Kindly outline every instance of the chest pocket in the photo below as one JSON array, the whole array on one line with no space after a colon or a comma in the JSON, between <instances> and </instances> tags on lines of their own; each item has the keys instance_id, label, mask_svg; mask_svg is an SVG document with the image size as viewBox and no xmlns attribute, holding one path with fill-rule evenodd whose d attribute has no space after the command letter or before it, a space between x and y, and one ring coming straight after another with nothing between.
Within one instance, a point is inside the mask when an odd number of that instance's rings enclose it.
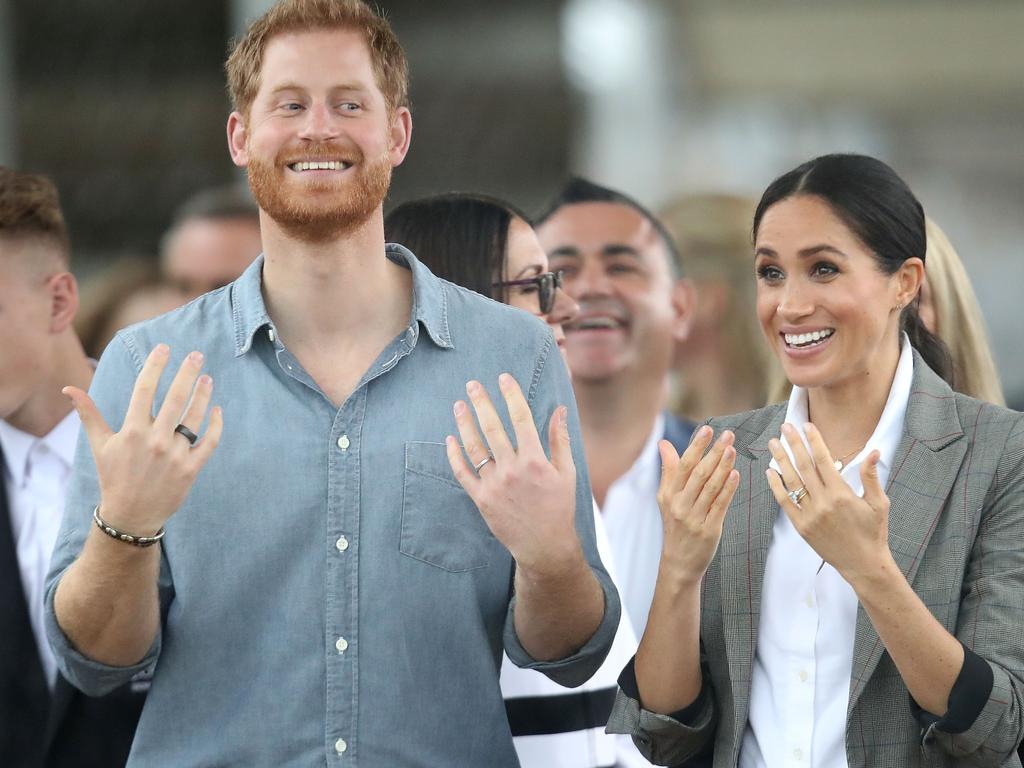
<instances>
[{"instance_id":1,"label":"chest pocket","mask_svg":"<svg viewBox=\"0 0 1024 768\"><path fill-rule=\"evenodd\" d=\"M463 572L486 567L497 543L473 502L454 478L447 457L445 444L408 441L405 445L404 487L400 545L402 554L451 572Z\"/></svg>"}]
</instances>

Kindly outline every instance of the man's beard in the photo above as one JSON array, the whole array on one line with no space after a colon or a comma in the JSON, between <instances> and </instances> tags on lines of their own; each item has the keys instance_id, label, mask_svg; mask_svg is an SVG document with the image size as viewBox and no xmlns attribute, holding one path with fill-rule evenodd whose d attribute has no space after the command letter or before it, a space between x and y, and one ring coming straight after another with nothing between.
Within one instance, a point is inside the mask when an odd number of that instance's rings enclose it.
<instances>
[{"instance_id":1,"label":"man's beard","mask_svg":"<svg viewBox=\"0 0 1024 768\"><path fill-rule=\"evenodd\" d=\"M250 154L248 166L249 184L256 202L289 236L310 243L326 242L352 231L363 225L383 202L390 184L392 168L387 152L375 161L367 162L361 153L353 158L353 152L340 150L326 143L305 148L300 154L294 151L280 153L272 164ZM342 157L355 165L355 176L339 186L332 180L324 182L294 180L294 191L286 188L287 175L292 173L285 166L299 160L335 160Z\"/></svg>"}]
</instances>

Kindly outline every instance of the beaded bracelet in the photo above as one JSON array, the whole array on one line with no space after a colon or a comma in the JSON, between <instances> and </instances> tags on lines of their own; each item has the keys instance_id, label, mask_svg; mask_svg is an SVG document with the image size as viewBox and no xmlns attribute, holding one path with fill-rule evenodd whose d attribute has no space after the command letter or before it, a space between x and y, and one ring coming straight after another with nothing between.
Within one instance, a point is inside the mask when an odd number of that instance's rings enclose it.
<instances>
[{"instance_id":1,"label":"beaded bracelet","mask_svg":"<svg viewBox=\"0 0 1024 768\"><path fill-rule=\"evenodd\" d=\"M102 519L99 514L99 506L95 506L93 514L93 518L97 527L110 537L141 548L149 547L160 541L165 536L165 530L162 526L159 531L153 536L137 536L119 531L111 526Z\"/></svg>"}]
</instances>

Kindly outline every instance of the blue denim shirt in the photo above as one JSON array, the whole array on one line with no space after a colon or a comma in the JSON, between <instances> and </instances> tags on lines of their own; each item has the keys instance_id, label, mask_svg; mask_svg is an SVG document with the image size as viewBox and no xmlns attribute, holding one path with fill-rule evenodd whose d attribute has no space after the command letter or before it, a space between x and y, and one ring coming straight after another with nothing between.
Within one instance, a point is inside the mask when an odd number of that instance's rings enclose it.
<instances>
[{"instance_id":1,"label":"blue denim shirt","mask_svg":"<svg viewBox=\"0 0 1024 768\"><path fill-rule=\"evenodd\" d=\"M341 408L335 407L277 338L261 295L262 257L236 281L173 312L119 333L101 358L90 393L113 429L120 428L137 374L149 350L161 341L171 345L171 372L192 348L203 351L224 415L224 437L185 502L165 526L160 577L162 628L147 656L134 667L113 668L86 658L70 645L52 614L57 581L82 548L99 494L91 452L80 439L66 511L46 587L48 634L65 676L88 693L103 693L155 664L154 677L131 754L131 766L517 766L498 681L501 648L519 665L540 670L560 683L579 684L596 670L609 648L620 614L619 598L596 553L589 483L571 385L550 331L535 318L437 278L401 246L388 245L387 256L413 272L414 297L411 323L382 352ZM605 618L580 652L555 663L531 660L517 639L513 622L513 562L451 473L443 443L447 434L457 434L451 407L469 379L480 379L507 420L496 379L507 370L522 384L546 444L548 419L558 404L566 403L578 480L576 526L588 559L605 592ZM166 371L156 401L161 403L173 374Z\"/></svg>"}]
</instances>

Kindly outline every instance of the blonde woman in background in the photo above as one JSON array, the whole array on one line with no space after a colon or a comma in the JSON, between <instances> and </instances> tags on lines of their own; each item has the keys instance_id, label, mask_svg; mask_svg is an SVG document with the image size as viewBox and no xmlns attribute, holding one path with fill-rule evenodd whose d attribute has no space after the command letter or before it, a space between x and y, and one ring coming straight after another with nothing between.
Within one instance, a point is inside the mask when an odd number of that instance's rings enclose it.
<instances>
[{"instance_id":1,"label":"blonde woman in background","mask_svg":"<svg viewBox=\"0 0 1024 768\"><path fill-rule=\"evenodd\" d=\"M953 363L954 389L975 398L1003 406L1005 401L978 301L962 262L943 230L930 218L926 218L927 251L926 262L926 276L920 295L919 314L926 327L944 341L950 350Z\"/></svg>"},{"instance_id":2,"label":"blonde woman in background","mask_svg":"<svg viewBox=\"0 0 1024 768\"><path fill-rule=\"evenodd\" d=\"M929 216L926 220L926 274L920 294L918 312L925 327L945 342L951 355L953 370L953 388L963 394L1001 406L1006 404L978 301L960 257L942 229ZM773 371L768 403L784 400L789 396L790 384L776 367Z\"/></svg>"},{"instance_id":3,"label":"blonde woman in background","mask_svg":"<svg viewBox=\"0 0 1024 768\"><path fill-rule=\"evenodd\" d=\"M752 267L750 224L756 201L745 197L722 194L694 194L679 197L663 210L660 217L677 244L684 273L693 280L697 297L692 329L686 340L677 344L673 391L671 401L672 410L680 416L700 423L712 416L749 410L762 406L766 401L771 372L778 368L762 341L756 317L753 311L755 284L750 278Z\"/></svg>"}]
</instances>

